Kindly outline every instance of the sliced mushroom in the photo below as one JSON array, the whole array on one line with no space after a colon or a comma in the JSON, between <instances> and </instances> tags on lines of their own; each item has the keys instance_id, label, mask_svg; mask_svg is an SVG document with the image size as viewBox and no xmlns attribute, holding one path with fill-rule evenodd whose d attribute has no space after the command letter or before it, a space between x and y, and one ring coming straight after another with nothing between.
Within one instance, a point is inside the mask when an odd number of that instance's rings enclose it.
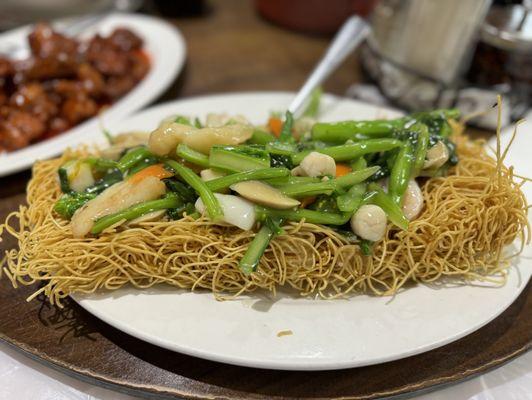
<instances>
[{"instance_id":1,"label":"sliced mushroom","mask_svg":"<svg viewBox=\"0 0 532 400\"><path fill-rule=\"evenodd\" d=\"M317 177L329 175L334 176L336 172L336 167L335 160L331 157L327 155L317 152L311 152L301 161L300 165L292 170L292 175L299 176Z\"/></svg>"},{"instance_id":2,"label":"sliced mushroom","mask_svg":"<svg viewBox=\"0 0 532 400\"><path fill-rule=\"evenodd\" d=\"M259 181L251 180L249 181L240 182L232 185L231 189L252 202L273 208L280 209L287 209L295 207L299 205L299 201L286 196L277 189L265 183Z\"/></svg>"},{"instance_id":3,"label":"sliced mushroom","mask_svg":"<svg viewBox=\"0 0 532 400\"><path fill-rule=\"evenodd\" d=\"M409 180L409 182L403 198L402 210L408 220L412 220L419 216L423 208L424 204L424 200L422 191L415 179Z\"/></svg>"},{"instance_id":4,"label":"sliced mushroom","mask_svg":"<svg viewBox=\"0 0 532 400\"><path fill-rule=\"evenodd\" d=\"M448 160L450 155L447 146L442 141L438 141L435 145L430 148L427 152L426 158L423 165L423 169L437 169L444 165Z\"/></svg>"},{"instance_id":5,"label":"sliced mushroom","mask_svg":"<svg viewBox=\"0 0 532 400\"><path fill-rule=\"evenodd\" d=\"M127 223L128 226L133 226L146 222L153 222L161 220L164 215L166 214L166 210L158 210L143 215L132 220Z\"/></svg>"},{"instance_id":6,"label":"sliced mushroom","mask_svg":"<svg viewBox=\"0 0 532 400\"><path fill-rule=\"evenodd\" d=\"M254 204L240 197L232 195L226 195L215 193L214 195L218 200L222 209L223 213L222 221L240 228L244 230L251 230L256 220L255 208ZM195 204L196 210L201 213L205 213L205 206L200 197Z\"/></svg>"},{"instance_id":7,"label":"sliced mushroom","mask_svg":"<svg viewBox=\"0 0 532 400\"><path fill-rule=\"evenodd\" d=\"M363 239L375 242L383 238L386 231L387 223L387 217L383 209L375 205L363 205L358 210L351 218L350 223L353 232L358 236Z\"/></svg>"}]
</instances>

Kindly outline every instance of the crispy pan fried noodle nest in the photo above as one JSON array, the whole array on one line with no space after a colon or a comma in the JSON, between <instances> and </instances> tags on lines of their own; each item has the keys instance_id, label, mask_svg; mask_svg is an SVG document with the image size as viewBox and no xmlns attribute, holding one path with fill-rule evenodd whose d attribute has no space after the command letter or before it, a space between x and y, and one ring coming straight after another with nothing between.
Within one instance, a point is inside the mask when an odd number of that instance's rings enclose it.
<instances>
[{"instance_id":1,"label":"crispy pan fried noodle nest","mask_svg":"<svg viewBox=\"0 0 532 400\"><path fill-rule=\"evenodd\" d=\"M503 161L508 149L503 150L498 143L495 159L489 156L482 141L472 141L462 134L462 127L456 126L454 137L460 162L444 177L428 179L423 186L425 209L405 232L390 225L385 239L375 244L372 256L364 256L357 244L351 244L329 228L304 222L287 224L286 233L273 240L255 273L245 276L237 266L255 233L231 227L215 225L205 218L196 220L186 217L178 221L145 222L136 227L118 226L104 232L98 237L76 239L71 236L70 224L52 211L53 205L61 195L56 176L58 167L78 152L66 154L61 158L36 163L27 193L28 206L23 206L8 216L0 231L18 239L18 249L7 250L2 269L14 286L41 283L41 288L28 299L42 292L54 303L61 305L62 299L72 293L91 293L99 289L117 289L129 283L138 288L146 288L163 283L190 290L202 288L211 291L220 299L260 289L275 292L279 286L288 286L299 292L301 296L316 295L328 299L355 293L394 294L408 282L430 283L445 277L452 277L460 281L484 280L498 284L504 284L511 258L518 254L530 237L527 215L528 206L521 188L527 179L516 176L511 168L504 167ZM519 238L522 248L512 255L503 250Z\"/></svg>"}]
</instances>

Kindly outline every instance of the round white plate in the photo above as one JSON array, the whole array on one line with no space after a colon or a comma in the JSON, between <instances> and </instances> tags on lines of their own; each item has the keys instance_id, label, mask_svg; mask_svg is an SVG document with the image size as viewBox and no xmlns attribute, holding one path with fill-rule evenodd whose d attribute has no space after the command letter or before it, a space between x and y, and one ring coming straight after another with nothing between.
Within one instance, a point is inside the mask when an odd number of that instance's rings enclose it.
<instances>
[{"instance_id":1,"label":"round white plate","mask_svg":"<svg viewBox=\"0 0 532 400\"><path fill-rule=\"evenodd\" d=\"M113 13L85 32L83 36L88 37L92 36L96 33L108 34L116 27L128 27L144 39L144 47L149 55L151 62L151 69L145 77L136 87L114 104L102 114L101 119L105 127L110 122L119 120L145 106L162 94L172 83L174 79L183 66L186 56L186 49L183 37L175 27L159 19L138 14L129 14ZM99 118L95 117L55 137L29 146L23 149L0 156L0 176L4 176L30 167L36 160L49 158L59 154L68 147L75 146L80 143L89 141L94 137L99 136L101 131ZM14 43L26 43L26 38L32 27L27 26L0 34L0 49Z\"/></svg>"},{"instance_id":2,"label":"round white plate","mask_svg":"<svg viewBox=\"0 0 532 400\"><path fill-rule=\"evenodd\" d=\"M211 293L190 293L163 286L143 291L130 288L87 296L74 296L81 306L104 321L133 336L168 349L211 360L252 367L292 370L316 370L337 369L369 365L397 359L427 351L460 338L488 323L506 309L522 291L530 277L531 269L526 258L521 256L518 268L512 267L506 286L496 288L485 285L469 286L428 287L421 285L408 289L394 297L383 298L361 295L344 300L329 301L295 298L284 295L271 299L268 295L259 293L231 301L217 302ZM169 103L149 109L112 126L113 131L154 128L166 115L177 114L202 116L211 111L243 114L256 123L263 123L271 110L284 110L293 96L286 93L250 93L203 97ZM322 120L365 119L395 115L394 111L386 111L356 101L327 97L324 103ZM522 173L532 175L531 166L525 157L513 160ZM532 139L522 136L523 142L515 145L530 148ZM288 330L293 334L279 337L277 333Z\"/></svg>"}]
</instances>

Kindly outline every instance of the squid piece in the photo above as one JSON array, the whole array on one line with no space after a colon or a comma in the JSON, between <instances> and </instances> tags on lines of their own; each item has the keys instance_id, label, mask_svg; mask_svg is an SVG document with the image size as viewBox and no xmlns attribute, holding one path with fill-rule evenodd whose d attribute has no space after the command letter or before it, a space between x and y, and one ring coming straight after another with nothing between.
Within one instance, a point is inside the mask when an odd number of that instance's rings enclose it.
<instances>
[{"instance_id":1,"label":"squid piece","mask_svg":"<svg viewBox=\"0 0 532 400\"><path fill-rule=\"evenodd\" d=\"M134 183L127 181L120 182L106 189L98 196L88 202L74 213L71 221L71 225L73 236L77 238L81 238L87 235L91 230L95 221L104 216L118 212L136 204L156 199L165 194L166 190L165 184L159 179L153 176L149 176L139 181Z\"/></svg>"}]
</instances>

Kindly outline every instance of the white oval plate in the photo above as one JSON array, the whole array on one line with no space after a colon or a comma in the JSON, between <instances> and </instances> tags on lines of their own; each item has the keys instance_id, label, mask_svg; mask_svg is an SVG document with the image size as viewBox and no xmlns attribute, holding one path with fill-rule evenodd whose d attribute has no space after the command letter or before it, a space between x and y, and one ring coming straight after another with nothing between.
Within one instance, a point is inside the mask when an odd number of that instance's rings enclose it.
<instances>
[{"instance_id":1,"label":"white oval plate","mask_svg":"<svg viewBox=\"0 0 532 400\"><path fill-rule=\"evenodd\" d=\"M119 120L145 106L162 94L172 83L174 79L183 66L186 56L186 49L183 37L175 27L159 19L138 14L114 13L107 16L95 26L85 32L83 36L89 37L97 33L109 34L116 27L128 27L144 39L144 47L149 55L151 62L151 69L142 81L132 90L102 114L101 119L104 124ZM31 145L23 149L5 154L0 156L0 176L4 176L30 167L36 160L49 158L59 154L65 149L99 136L101 131L99 118L94 117L71 129L50 139ZM27 35L32 28L27 26L0 34L0 47L13 43L25 43Z\"/></svg>"},{"instance_id":2,"label":"white oval plate","mask_svg":"<svg viewBox=\"0 0 532 400\"><path fill-rule=\"evenodd\" d=\"M430 350L458 339L481 327L496 317L512 303L526 285L531 273L527 258L521 256L518 268L512 267L506 286L494 288L487 285L437 287L417 286L404 291L391 299L362 295L343 300L326 301L280 296L273 300L264 294L255 294L233 301L217 302L211 293L191 293L164 286L142 291L127 287L118 291L75 297L81 306L104 321L131 335L161 347L198 357L243 366L290 370L328 370L362 366L394 360ZM252 93L202 97L165 104L144 111L113 126L113 131L154 128L163 117L173 114L197 115L202 116L211 111L243 114L256 123L264 123L270 110L285 110L293 95L284 93ZM327 97L323 109L323 120L364 119L395 115L394 111L386 111L356 101ZM521 168L520 173L532 175L530 163L524 157L512 161ZM522 136L523 142L515 145L530 148L532 139ZM278 337L278 332L292 330L292 335Z\"/></svg>"}]
</instances>

